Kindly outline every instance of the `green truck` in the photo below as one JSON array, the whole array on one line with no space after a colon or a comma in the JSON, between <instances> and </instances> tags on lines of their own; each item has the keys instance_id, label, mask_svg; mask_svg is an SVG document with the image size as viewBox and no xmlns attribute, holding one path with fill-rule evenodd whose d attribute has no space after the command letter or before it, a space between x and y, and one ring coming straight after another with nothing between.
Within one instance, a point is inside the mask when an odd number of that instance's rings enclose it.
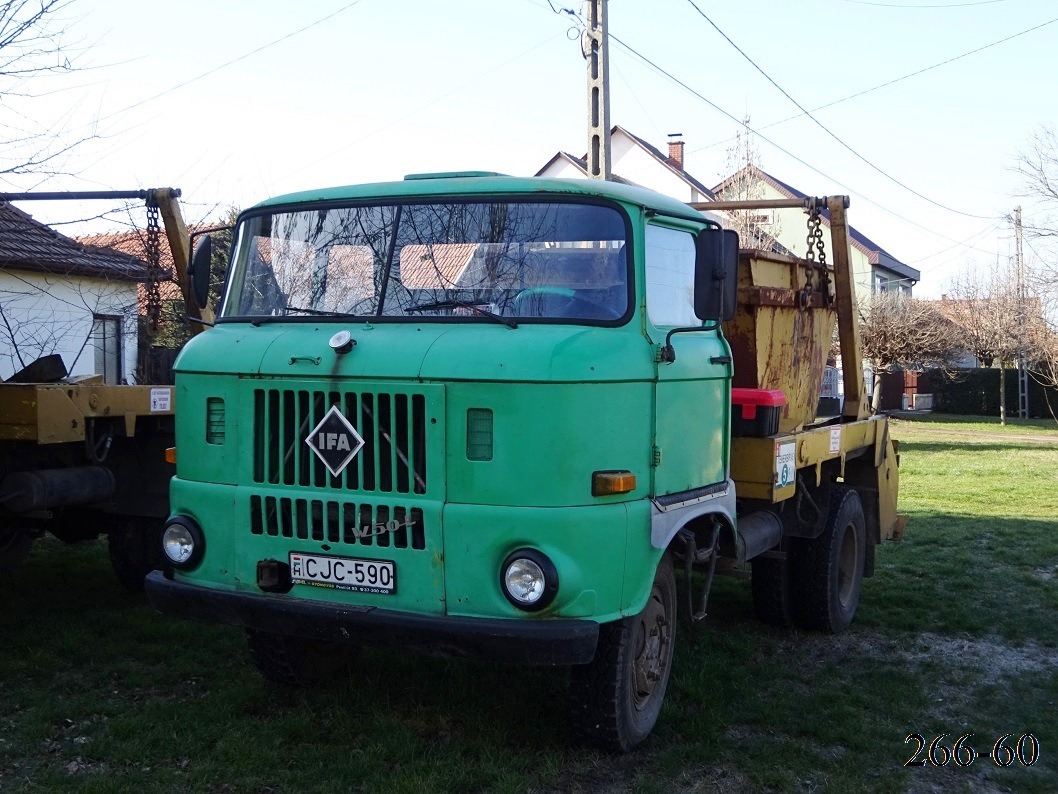
<instances>
[{"instance_id":1,"label":"green truck","mask_svg":"<svg viewBox=\"0 0 1058 794\"><path fill-rule=\"evenodd\" d=\"M530 178L474 173L410 175L405 181L310 191L271 199L241 213L217 325L189 342L176 363L176 473L162 546L172 569L147 578L150 602L164 614L229 623L247 630L251 659L268 680L301 684L334 674L361 644L570 668L569 722L575 738L618 751L630 750L653 730L670 677L679 604L700 619L717 565L752 564L754 601L764 619L838 631L851 621L877 543L903 530L896 512L896 450L883 417L868 417L854 378L846 380L845 414L820 420L814 415L831 331L851 293L846 261L835 266L739 251L736 236L687 205L638 187L608 182ZM725 329L758 337L789 327L789 339L774 340L773 357L798 345L799 365L772 375L754 362L739 382L740 357L759 357L758 345L728 339ZM192 289L204 305L210 245L204 239L191 264ZM783 390L814 393L810 417ZM830 200L832 228L844 235L843 204ZM842 353L858 356L858 340L842 326Z\"/></svg>"}]
</instances>

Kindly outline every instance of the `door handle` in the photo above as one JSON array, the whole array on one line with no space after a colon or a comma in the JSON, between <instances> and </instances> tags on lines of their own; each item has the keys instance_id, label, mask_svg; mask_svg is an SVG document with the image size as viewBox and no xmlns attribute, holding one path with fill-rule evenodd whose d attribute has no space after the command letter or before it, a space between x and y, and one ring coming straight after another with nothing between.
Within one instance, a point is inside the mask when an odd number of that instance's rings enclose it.
<instances>
[{"instance_id":1,"label":"door handle","mask_svg":"<svg viewBox=\"0 0 1058 794\"><path fill-rule=\"evenodd\" d=\"M722 355L720 356L712 356L709 361L713 364L728 364L732 363L732 356Z\"/></svg>"}]
</instances>

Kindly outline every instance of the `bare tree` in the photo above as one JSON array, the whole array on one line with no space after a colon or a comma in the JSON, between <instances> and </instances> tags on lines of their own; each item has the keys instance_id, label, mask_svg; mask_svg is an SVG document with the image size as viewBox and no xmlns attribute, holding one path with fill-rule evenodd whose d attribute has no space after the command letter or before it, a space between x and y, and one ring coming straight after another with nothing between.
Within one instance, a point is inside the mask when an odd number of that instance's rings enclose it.
<instances>
[{"instance_id":1,"label":"bare tree","mask_svg":"<svg viewBox=\"0 0 1058 794\"><path fill-rule=\"evenodd\" d=\"M726 151L726 175L722 189L718 192L717 199L743 201L764 199L764 187L760 154L748 126L750 119L747 115L743 120L744 126L737 131L733 143ZM726 228L737 231L743 247L770 250L774 248L776 238L781 231L780 221L774 210L735 210L725 212L727 219Z\"/></svg>"},{"instance_id":2,"label":"bare tree","mask_svg":"<svg viewBox=\"0 0 1058 794\"><path fill-rule=\"evenodd\" d=\"M860 306L861 338L864 356L871 361L874 373L874 392L872 407L875 412L880 408L882 374L899 369L949 368L959 355L957 336L952 325L941 313L934 302L916 299L893 292L881 292L873 294L868 303Z\"/></svg>"},{"instance_id":3,"label":"bare tree","mask_svg":"<svg viewBox=\"0 0 1058 794\"><path fill-rule=\"evenodd\" d=\"M1016 278L1010 267L1005 267L998 264L993 267L983 269L971 266L951 280L951 300L942 300L940 307L942 312L958 329L961 346L985 367L997 366L999 370L1000 408L1000 422L1005 425L1006 415L1005 370L1016 363L1028 338L1026 312L1019 297Z\"/></svg>"},{"instance_id":4,"label":"bare tree","mask_svg":"<svg viewBox=\"0 0 1058 794\"><path fill-rule=\"evenodd\" d=\"M75 72L74 58L79 53L78 44L70 41L63 13L69 9L71 0L0 0L0 101L4 108L0 123L0 177L6 179L27 175L46 177L66 173L67 157L72 150L95 136L91 130L73 133L72 121L74 110L71 106L54 118L40 112L40 99L58 88L47 81L48 76Z\"/></svg>"},{"instance_id":5,"label":"bare tree","mask_svg":"<svg viewBox=\"0 0 1058 794\"><path fill-rule=\"evenodd\" d=\"M1034 377L1045 386L1058 388L1058 254L1055 249L1058 242L1058 134L1053 126L1041 126L1030 135L1027 146L1018 154L1015 169L1021 177L1021 196L1035 200L1035 205L1030 216L1035 218L1024 226L1027 236L1044 246L1039 253L1040 259L1030 271L1031 281L1038 296L1039 318L1037 338L1031 363Z\"/></svg>"},{"instance_id":6,"label":"bare tree","mask_svg":"<svg viewBox=\"0 0 1058 794\"><path fill-rule=\"evenodd\" d=\"M1058 135L1053 127L1042 126L1030 135L1027 148L1018 154L1015 169L1022 179L1022 196L1038 200L1045 213L1037 221L1024 227L1030 236L1051 238L1058 237Z\"/></svg>"}]
</instances>

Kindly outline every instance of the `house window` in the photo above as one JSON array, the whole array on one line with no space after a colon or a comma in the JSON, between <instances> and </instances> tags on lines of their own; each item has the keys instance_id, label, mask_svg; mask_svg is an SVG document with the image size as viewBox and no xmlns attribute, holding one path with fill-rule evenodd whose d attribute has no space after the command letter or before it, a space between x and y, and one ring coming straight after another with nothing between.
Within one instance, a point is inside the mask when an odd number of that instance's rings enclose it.
<instances>
[{"instance_id":1,"label":"house window","mask_svg":"<svg viewBox=\"0 0 1058 794\"><path fill-rule=\"evenodd\" d=\"M122 354L122 318L117 316L99 315L93 315L93 322L91 338L95 353L95 373L103 375L105 383L112 384L119 384L123 381Z\"/></svg>"},{"instance_id":2,"label":"house window","mask_svg":"<svg viewBox=\"0 0 1058 794\"><path fill-rule=\"evenodd\" d=\"M648 315L655 326L689 326L701 324L694 312L695 243L693 235L688 232L651 225L646 229L646 290Z\"/></svg>"}]
</instances>

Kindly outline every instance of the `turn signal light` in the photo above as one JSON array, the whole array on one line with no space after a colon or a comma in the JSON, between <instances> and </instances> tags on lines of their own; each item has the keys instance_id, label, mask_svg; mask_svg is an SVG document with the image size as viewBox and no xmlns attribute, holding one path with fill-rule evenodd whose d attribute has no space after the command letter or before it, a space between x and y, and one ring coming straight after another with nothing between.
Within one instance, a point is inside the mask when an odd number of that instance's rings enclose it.
<instances>
[{"instance_id":1,"label":"turn signal light","mask_svg":"<svg viewBox=\"0 0 1058 794\"><path fill-rule=\"evenodd\" d=\"M176 464L176 447L166 448L164 455L165 461L171 464Z\"/></svg>"},{"instance_id":2,"label":"turn signal light","mask_svg":"<svg viewBox=\"0 0 1058 794\"><path fill-rule=\"evenodd\" d=\"M605 496L632 492L636 487L636 478L634 474L625 470L617 470L613 471L595 471L592 476L592 496Z\"/></svg>"}]
</instances>

